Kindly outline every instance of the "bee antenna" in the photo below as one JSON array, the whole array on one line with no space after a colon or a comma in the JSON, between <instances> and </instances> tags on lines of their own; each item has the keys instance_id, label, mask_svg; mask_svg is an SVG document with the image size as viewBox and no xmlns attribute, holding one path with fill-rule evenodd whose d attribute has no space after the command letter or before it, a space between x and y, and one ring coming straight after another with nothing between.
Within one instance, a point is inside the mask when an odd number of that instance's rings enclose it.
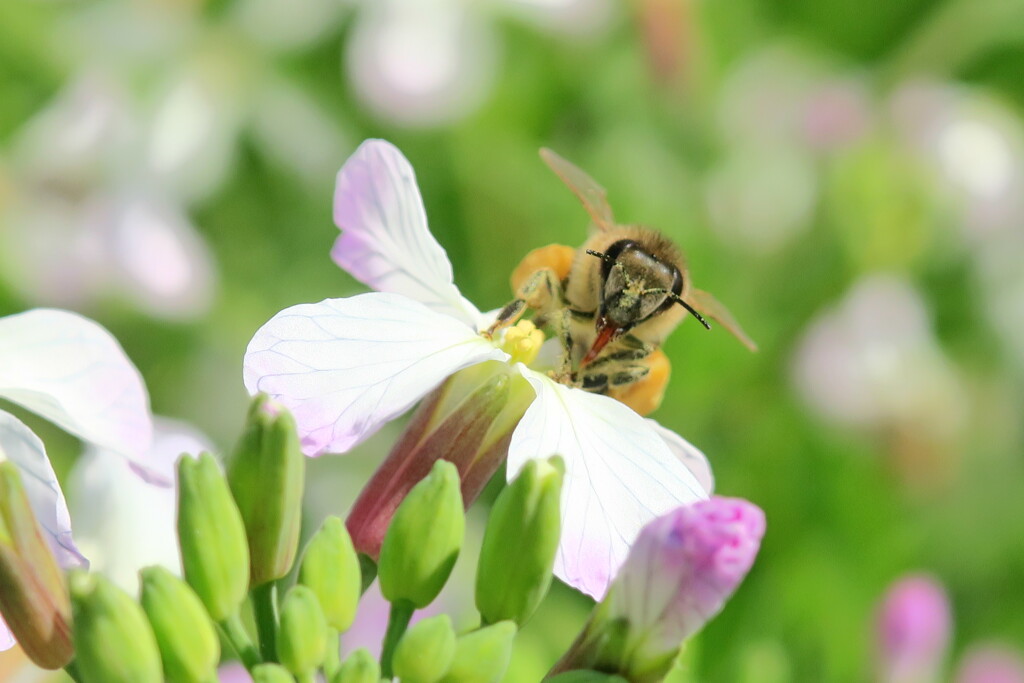
<instances>
[{"instance_id":1,"label":"bee antenna","mask_svg":"<svg viewBox=\"0 0 1024 683\"><path fill-rule=\"evenodd\" d=\"M599 258L603 261L607 262L613 260L607 254L597 251L588 249L586 252L589 255L594 256Z\"/></svg>"},{"instance_id":2,"label":"bee antenna","mask_svg":"<svg viewBox=\"0 0 1024 683\"><path fill-rule=\"evenodd\" d=\"M709 331L711 328L710 324L693 308L678 295L673 292L669 292L668 295L670 299L684 307L688 311Z\"/></svg>"}]
</instances>

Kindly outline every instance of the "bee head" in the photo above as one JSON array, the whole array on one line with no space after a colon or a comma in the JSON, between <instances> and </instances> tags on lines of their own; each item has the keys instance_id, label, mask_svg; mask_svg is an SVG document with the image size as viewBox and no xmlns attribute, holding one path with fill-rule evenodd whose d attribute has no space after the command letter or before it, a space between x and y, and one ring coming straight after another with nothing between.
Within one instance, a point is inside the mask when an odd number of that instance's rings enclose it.
<instances>
[{"instance_id":1,"label":"bee head","mask_svg":"<svg viewBox=\"0 0 1024 683\"><path fill-rule=\"evenodd\" d=\"M584 365L594 360L606 344L617 339L637 325L659 314L677 303L683 306L710 330L707 322L682 299L683 279L681 272L676 266L662 262L635 241L626 239L615 242L603 253L590 250L586 252L601 259L601 301L596 322L598 337L582 361Z\"/></svg>"}]
</instances>

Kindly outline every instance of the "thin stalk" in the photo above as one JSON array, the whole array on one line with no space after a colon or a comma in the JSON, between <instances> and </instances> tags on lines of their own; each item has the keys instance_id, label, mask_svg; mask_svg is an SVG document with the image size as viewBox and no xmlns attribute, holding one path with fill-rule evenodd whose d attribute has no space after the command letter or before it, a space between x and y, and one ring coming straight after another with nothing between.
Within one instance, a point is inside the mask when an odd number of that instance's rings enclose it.
<instances>
[{"instance_id":1,"label":"thin stalk","mask_svg":"<svg viewBox=\"0 0 1024 683\"><path fill-rule=\"evenodd\" d=\"M396 646L407 629L415 608L413 604L407 600L402 599L395 602L391 605L387 630L383 643L381 659L381 671L384 678L392 678L392 660Z\"/></svg>"},{"instance_id":2,"label":"thin stalk","mask_svg":"<svg viewBox=\"0 0 1024 683\"><path fill-rule=\"evenodd\" d=\"M259 651L264 662L277 662L276 644L278 621L276 582L271 581L251 589L252 599L259 643Z\"/></svg>"},{"instance_id":3,"label":"thin stalk","mask_svg":"<svg viewBox=\"0 0 1024 683\"><path fill-rule=\"evenodd\" d=\"M328 681L332 680L337 671L340 667L340 641L339 643L340 633L337 628L329 627L327 641L328 645L323 665L325 676Z\"/></svg>"},{"instance_id":4,"label":"thin stalk","mask_svg":"<svg viewBox=\"0 0 1024 683\"><path fill-rule=\"evenodd\" d=\"M261 663L259 653L241 622L240 617L236 614L219 623L222 633L236 652L246 669L251 672L252 668Z\"/></svg>"},{"instance_id":5,"label":"thin stalk","mask_svg":"<svg viewBox=\"0 0 1024 683\"><path fill-rule=\"evenodd\" d=\"M372 558L365 554L359 553L358 558L360 565L362 585L361 588L361 594L365 593L366 591L373 582L377 575L377 565Z\"/></svg>"},{"instance_id":6,"label":"thin stalk","mask_svg":"<svg viewBox=\"0 0 1024 683\"><path fill-rule=\"evenodd\" d=\"M83 680L75 660L73 660L64 667L65 672L68 674L71 679L77 683L81 683Z\"/></svg>"}]
</instances>

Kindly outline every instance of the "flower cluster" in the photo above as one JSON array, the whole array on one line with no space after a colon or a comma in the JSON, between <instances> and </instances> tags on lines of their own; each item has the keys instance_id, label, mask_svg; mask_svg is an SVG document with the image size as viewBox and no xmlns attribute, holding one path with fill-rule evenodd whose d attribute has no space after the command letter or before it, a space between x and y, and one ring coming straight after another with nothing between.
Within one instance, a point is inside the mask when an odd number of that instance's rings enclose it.
<instances>
[{"instance_id":1,"label":"flower cluster","mask_svg":"<svg viewBox=\"0 0 1024 683\"><path fill-rule=\"evenodd\" d=\"M103 450L122 453L135 471L175 497L174 527L180 552L171 566L148 566L138 572L139 598L129 594L134 580L105 565L91 572L71 539L69 514L41 444L15 417L0 412L0 608L28 657L45 668L62 668L84 682L213 681L221 659L238 659L256 682L324 680L345 683L395 678L412 683L465 683L500 680L509 666L515 635L543 601L554 575L599 600L577 639L548 675L551 680L661 681L686 641L723 607L754 562L765 527L764 514L747 501L711 497L713 479L705 456L680 437L614 399L556 381L543 332L527 320L493 333L494 313L482 313L457 292L445 253L429 233L412 170L397 149L379 140L365 143L339 173L334 215L343 232L334 250L335 260L378 292L286 308L256 333L245 356L245 384L254 394L243 433L223 464L201 448L202 440L161 423L155 440L142 380L109 334L91 322L59 311L39 311L0 320L0 367L0 395L35 411ZM346 451L419 402L396 446L361 491L346 522L329 516L300 550L307 456ZM457 633L448 615L412 619L436 601L466 543L465 510L506 461L508 482L491 507L477 562L474 600L480 622ZM363 594L374 580L391 607L379 659L363 648L342 659L338 639L354 625ZM90 459L113 472L111 461L97 452ZM165 453L182 449L172 472Z\"/></svg>"}]
</instances>

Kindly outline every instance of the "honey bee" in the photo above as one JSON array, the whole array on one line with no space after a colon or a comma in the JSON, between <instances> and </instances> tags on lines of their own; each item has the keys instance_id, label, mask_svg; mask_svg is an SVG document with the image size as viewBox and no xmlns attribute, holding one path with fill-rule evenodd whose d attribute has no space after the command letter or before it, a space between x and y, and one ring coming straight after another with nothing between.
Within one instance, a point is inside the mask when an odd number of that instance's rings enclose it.
<instances>
[{"instance_id":1,"label":"honey bee","mask_svg":"<svg viewBox=\"0 0 1024 683\"><path fill-rule=\"evenodd\" d=\"M539 155L580 200L597 230L579 249L555 244L531 251L513 272L512 285L516 298L502 309L490 332L513 323L528 310L534 311L534 323L551 327L563 340L561 366L552 373L556 380L589 391L613 395L644 415L659 405L671 369L667 358L659 347L688 314L694 316L707 330L711 328L705 317L717 321L753 351L757 348L726 308L711 295L692 286L682 253L669 239L656 230L641 226L616 224L604 190L591 176L546 147Z\"/></svg>"}]
</instances>

